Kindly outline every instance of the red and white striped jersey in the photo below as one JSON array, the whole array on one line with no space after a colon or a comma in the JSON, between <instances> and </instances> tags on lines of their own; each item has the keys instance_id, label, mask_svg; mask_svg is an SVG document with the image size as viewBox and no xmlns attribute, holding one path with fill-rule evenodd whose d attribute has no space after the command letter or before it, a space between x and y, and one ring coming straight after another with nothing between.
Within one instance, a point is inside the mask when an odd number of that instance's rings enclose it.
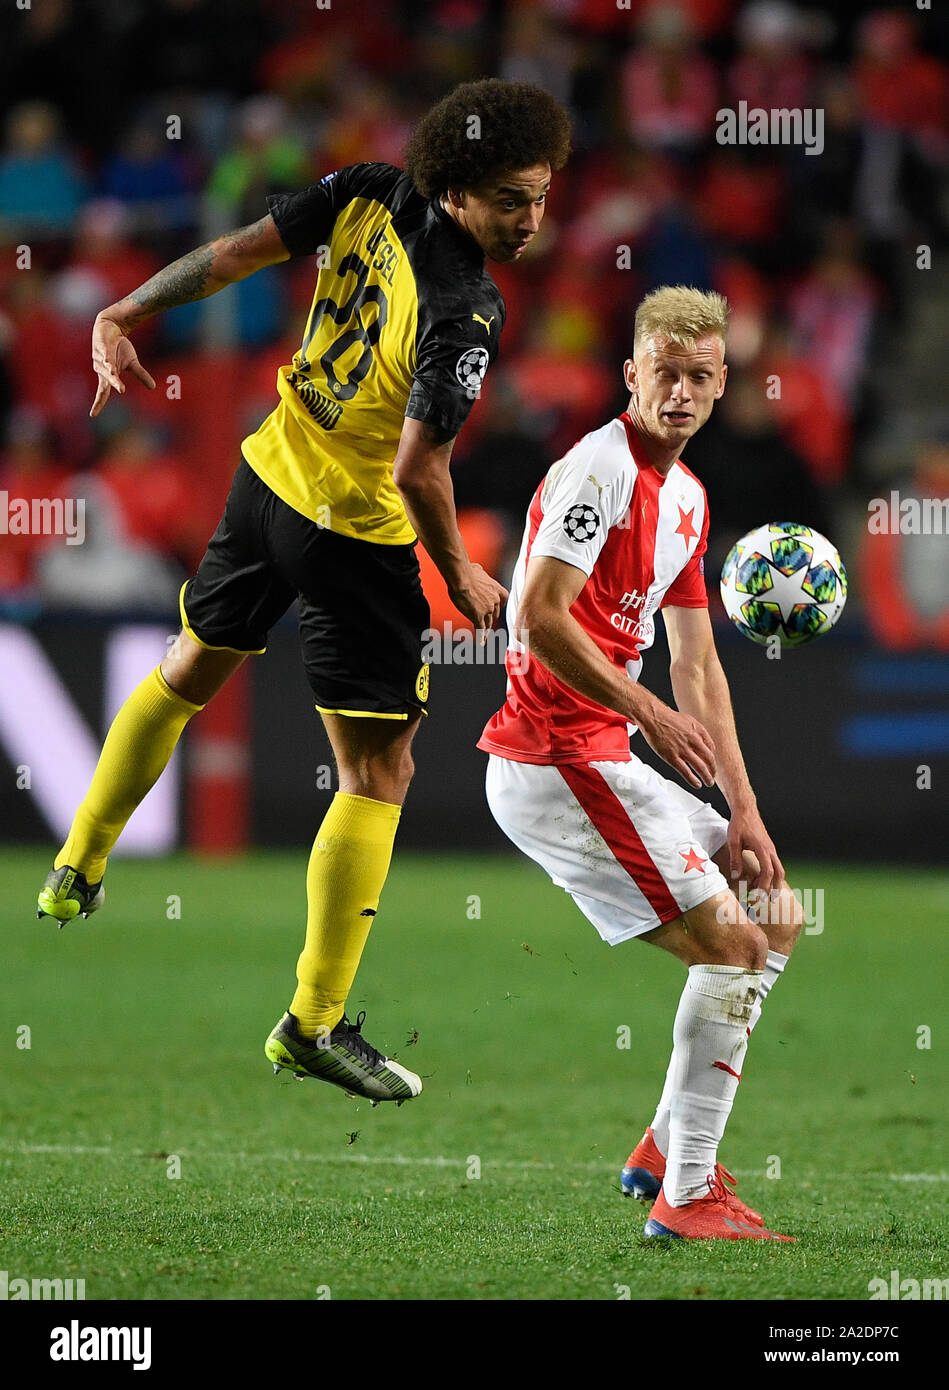
<instances>
[{"instance_id":1,"label":"red and white striped jersey","mask_svg":"<svg viewBox=\"0 0 949 1390\"><path fill-rule=\"evenodd\" d=\"M678 460L663 477L648 461L627 413L585 436L550 469L531 502L507 608L508 633L517 629L517 611L529 561L534 556L552 556L582 570L589 577L570 612L611 661L635 681L642 671L642 652L653 644L656 612L664 606L708 607L703 561L708 531L707 497L700 481ZM556 678L524 646L508 638L506 702L487 724L477 747L516 761L545 764L630 760L629 736L637 729L622 716L586 698Z\"/></svg>"}]
</instances>

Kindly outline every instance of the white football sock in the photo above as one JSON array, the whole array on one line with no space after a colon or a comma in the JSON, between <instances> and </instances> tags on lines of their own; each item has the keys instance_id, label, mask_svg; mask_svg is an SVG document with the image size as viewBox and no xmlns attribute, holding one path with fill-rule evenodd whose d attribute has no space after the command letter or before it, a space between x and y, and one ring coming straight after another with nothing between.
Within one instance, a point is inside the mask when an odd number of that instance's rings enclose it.
<instances>
[{"instance_id":1,"label":"white football sock","mask_svg":"<svg viewBox=\"0 0 949 1390\"><path fill-rule=\"evenodd\" d=\"M784 969L788 961L789 957L773 951L769 950L759 986L758 997L752 1011L752 1015L748 1027L750 1033L755 1027L761 1015L763 1004L775 982Z\"/></svg>"},{"instance_id":2,"label":"white football sock","mask_svg":"<svg viewBox=\"0 0 949 1390\"><path fill-rule=\"evenodd\" d=\"M764 1001L788 962L789 957L773 951L769 950L765 967L760 979L757 999L748 1025L749 1033L753 1030L761 1014ZM670 1080L673 1070L673 1060L670 1059L663 1089L651 1127L656 1146L664 1156L668 1153L671 1094Z\"/></svg>"},{"instance_id":3,"label":"white football sock","mask_svg":"<svg viewBox=\"0 0 949 1390\"><path fill-rule=\"evenodd\" d=\"M680 1206L708 1195L708 1179L714 1172L718 1148L732 1107L749 1038L749 1025L762 973L737 966L694 965L690 968L675 1020L668 1152L663 1191L671 1206Z\"/></svg>"}]
</instances>

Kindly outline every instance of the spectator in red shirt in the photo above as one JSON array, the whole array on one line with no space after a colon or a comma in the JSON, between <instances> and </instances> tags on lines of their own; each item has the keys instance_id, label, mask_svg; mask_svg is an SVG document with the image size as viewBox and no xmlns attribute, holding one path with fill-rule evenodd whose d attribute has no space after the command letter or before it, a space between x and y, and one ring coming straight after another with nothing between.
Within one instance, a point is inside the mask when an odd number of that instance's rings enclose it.
<instances>
[{"instance_id":1,"label":"spectator in red shirt","mask_svg":"<svg viewBox=\"0 0 949 1390\"><path fill-rule=\"evenodd\" d=\"M207 540L204 526L195 522L192 490L185 470L173 453L160 451L154 433L135 421L129 421L109 440L96 472L117 506L124 534L134 541L143 541L152 549L177 560L185 570L192 567Z\"/></svg>"},{"instance_id":2,"label":"spectator in red shirt","mask_svg":"<svg viewBox=\"0 0 949 1390\"><path fill-rule=\"evenodd\" d=\"M858 211L867 228L880 239L895 241L908 230L910 210L927 223L942 216L938 188L949 166L949 66L917 48L912 20L898 11L879 11L866 18L858 32L858 49L852 72L859 97L865 146L858 179Z\"/></svg>"},{"instance_id":3,"label":"spectator in red shirt","mask_svg":"<svg viewBox=\"0 0 949 1390\"><path fill-rule=\"evenodd\" d=\"M75 276L81 276L91 296L98 295L100 308L114 303L125 294L129 285L140 285L152 276L163 263L160 259L131 240L131 219L125 204L117 199L101 198L86 203L78 218L73 253L66 269ZM155 322L147 322L137 331L136 342L139 350L150 351L156 337Z\"/></svg>"},{"instance_id":4,"label":"spectator in red shirt","mask_svg":"<svg viewBox=\"0 0 949 1390\"><path fill-rule=\"evenodd\" d=\"M740 149L716 146L699 181L693 204L695 214L705 230L730 249L744 248L749 255L756 255L758 250L766 259L771 257L785 202L786 181L779 167L762 163Z\"/></svg>"},{"instance_id":5,"label":"spectator in red shirt","mask_svg":"<svg viewBox=\"0 0 949 1390\"><path fill-rule=\"evenodd\" d=\"M83 271L67 271L49 279L40 266L17 275L6 291L14 333L9 356L17 400L43 414L62 442L63 459L74 469L85 461L93 442L88 415L91 366L89 327L102 304L95 282ZM51 344L54 345L55 369L51 368Z\"/></svg>"},{"instance_id":6,"label":"spectator in red shirt","mask_svg":"<svg viewBox=\"0 0 949 1390\"><path fill-rule=\"evenodd\" d=\"M871 339L880 296L874 280L862 266L858 257L856 228L850 222L837 222L827 229L824 249L815 263L791 290L788 307L791 330L798 350L819 373L848 411L854 410L865 375Z\"/></svg>"},{"instance_id":7,"label":"spectator in red shirt","mask_svg":"<svg viewBox=\"0 0 949 1390\"><path fill-rule=\"evenodd\" d=\"M928 646L949 652L949 546L944 531L917 535L908 524L904 532L896 527L891 507L888 527L878 532L868 524L860 556L860 569L867 620L872 633L883 646L897 651ZM916 466L909 488L898 489L900 499L935 499L942 504L949 495L949 442L937 440L925 445L918 454ZM882 497L890 508L890 486L879 488Z\"/></svg>"},{"instance_id":8,"label":"spectator in red shirt","mask_svg":"<svg viewBox=\"0 0 949 1390\"><path fill-rule=\"evenodd\" d=\"M622 67L622 91L627 130L634 139L647 148L663 150L685 157L706 141L712 133L718 97L718 80L714 66L695 48L688 15L675 5L655 4L644 13L640 26L641 46L631 52Z\"/></svg>"},{"instance_id":9,"label":"spectator in red shirt","mask_svg":"<svg viewBox=\"0 0 949 1390\"><path fill-rule=\"evenodd\" d=\"M892 127L926 142L945 157L949 137L949 66L939 59L918 49L912 19L898 10L876 11L864 20L858 31L858 50L854 65L854 77L862 102L864 120L869 124Z\"/></svg>"},{"instance_id":10,"label":"spectator in red shirt","mask_svg":"<svg viewBox=\"0 0 949 1390\"><path fill-rule=\"evenodd\" d=\"M774 416L784 438L803 460L813 482L823 488L832 488L838 484L850 467L851 419L849 411L825 375L804 356L792 349L786 327L776 322L770 325L759 360L754 364L763 398L771 402Z\"/></svg>"},{"instance_id":11,"label":"spectator in red shirt","mask_svg":"<svg viewBox=\"0 0 949 1390\"><path fill-rule=\"evenodd\" d=\"M7 506L20 499L32 504L33 500L64 498L67 494L67 471L57 457L47 422L39 412L29 407L21 406L12 412L8 426L6 447L0 457L0 491L5 492ZM4 535L0 544L0 594L8 595L31 589L35 562L38 555L54 538L33 533Z\"/></svg>"},{"instance_id":12,"label":"spectator in red shirt","mask_svg":"<svg viewBox=\"0 0 949 1390\"><path fill-rule=\"evenodd\" d=\"M803 19L794 7L781 0L760 0L742 10L736 27L741 50L728 70L727 87L729 101L734 105L743 99L750 107L802 109L808 105L811 74L811 67L802 47Z\"/></svg>"}]
</instances>

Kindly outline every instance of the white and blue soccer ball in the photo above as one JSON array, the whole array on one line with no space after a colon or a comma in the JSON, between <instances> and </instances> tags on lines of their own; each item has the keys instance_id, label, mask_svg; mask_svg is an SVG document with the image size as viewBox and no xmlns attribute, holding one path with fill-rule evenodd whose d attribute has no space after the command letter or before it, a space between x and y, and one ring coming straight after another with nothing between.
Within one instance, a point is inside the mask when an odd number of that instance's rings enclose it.
<instances>
[{"instance_id":1,"label":"white and blue soccer ball","mask_svg":"<svg viewBox=\"0 0 949 1390\"><path fill-rule=\"evenodd\" d=\"M848 577L836 548L821 534L807 525L776 521L759 526L742 537L729 551L721 575L721 592L725 610L736 627L747 637L763 646L776 637L783 647L799 646L830 630L838 621L846 600Z\"/></svg>"}]
</instances>

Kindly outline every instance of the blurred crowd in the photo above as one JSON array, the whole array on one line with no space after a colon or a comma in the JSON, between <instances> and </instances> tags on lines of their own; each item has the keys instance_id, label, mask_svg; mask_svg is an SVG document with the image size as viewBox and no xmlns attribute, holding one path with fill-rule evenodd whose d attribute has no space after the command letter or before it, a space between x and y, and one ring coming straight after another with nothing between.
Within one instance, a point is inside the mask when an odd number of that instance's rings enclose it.
<instances>
[{"instance_id":1,"label":"blurred crowd","mask_svg":"<svg viewBox=\"0 0 949 1390\"><path fill-rule=\"evenodd\" d=\"M509 308L500 357L454 453L455 492L477 557L503 567L520 535L525 507L542 473L579 435L626 407L621 374L638 299L658 283L688 283L725 292L732 306L727 394L684 456L708 487L712 520L710 575L738 534L767 519L801 519L835 536L881 481L865 471L866 447L889 407L881 365L912 329L918 246L946 247L949 212L949 71L940 19L910 6L820 13L777 0L629 0L376 0L320 6L301 0L36 0L26 11L5 5L0 28L0 487L11 497L86 496L88 541L51 562L49 538L4 536L0 542L0 603L17 614L70 606L127 611L164 608L199 558L222 505L227 482L206 464L209 433L235 463L240 439L275 403L274 370L297 349L313 289L314 265L300 260L259 273L211 300L160 315L135 334L140 359L161 383L178 373L184 391L147 393L134 384L93 422L89 337L95 314L193 246L265 213L265 194L298 188L363 158L397 163L414 120L456 82L490 74L542 84L570 108L576 150L554 181L542 232L517 266L490 266ZM719 144L716 112L737 106L822 110L824 147ZM943 436L917 440L918 455L893 462L931 478L933 457L949 455L949 422ZM205 428L182 402L192 381L206 381ZM230 391L211 385L223 362Z\"/></svg>"}]
</instances>

